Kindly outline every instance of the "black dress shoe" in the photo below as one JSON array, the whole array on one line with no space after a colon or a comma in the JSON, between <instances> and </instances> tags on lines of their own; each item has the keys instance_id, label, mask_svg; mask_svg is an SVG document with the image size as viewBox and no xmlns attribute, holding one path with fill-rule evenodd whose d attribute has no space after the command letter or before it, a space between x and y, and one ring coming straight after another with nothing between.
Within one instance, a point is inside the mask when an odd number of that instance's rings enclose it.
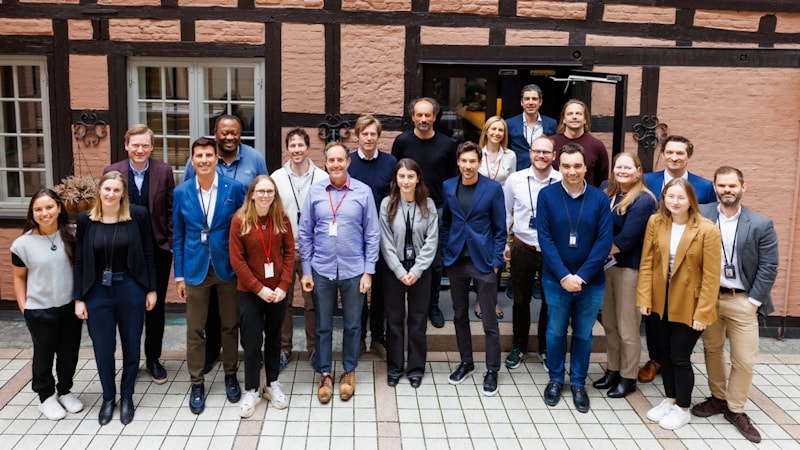
<instances>
[{"instance_id":1,"label":"black dress shoe","mask_svg":"<svg viewBox=\"0 0 800 450\"><path fill-rule=\"evenodd\" d=\"M612 388L607 392L607 396L611 398L623 398L628 394L634 392L636 389L637 380L635 379L621 378L617 385Z\"/></svg>"},{"instance_id":2,"label":"black dress shoe","mask_svg":"<svg viewBox=\"0 0 800 450\"><path fill-rule=\"evenodd\" d=\"M416 389L419 388L422 382L422 376L411 376L413 377L409 377L409 381L412 388Z\"/></svg>"},{"instance_id":3,"label":"black dress shoe","mask_svg":"<svg viewBox=\"0 0 800 450\"><path fill-rule=\"evenodd\" d=\"M581 386L572 386L573 401L576 408L579 412L584 413L588 413L590 405L590 401L585 387Z\"/></svg>"},{"instance_id":4,"label":"black dress shoe","mask_svg":"<svg viewBox=\"0 0 800 450\"><path fill-rule=\"evenodd\" d=\"M113 400L106 401L104 400L102 404L99 412L98 419L100 425L106 425L111 421L115 407L115 401Z\"/></svg>"},{"instance_id":5,"label":"black dress shoe","mask_svg":"<svg viewBox=\"0 0 800 450\"><path fill-rule=\"evenodd\" d=\"M387 383L389 387L395 387L399 384L400 376L390 375L388 375L387 379Z\"/></svg>"},{"instance_id":6,"label":"black dress shoe","mask_svg":"<svg viewBox=\"0 0 800 450\"><path fill-rule=\"evenodd\" d=\"M442 312L438 305L431 305L429 311L429 315L431 323L435 328L442 328L444 325L444 317Z\"/></svg>"},{"instance_id":7,"label":"black dress shoe","mask_svg":"<svg viewBox=\"0 0 800 450\"><path fill-rule=\"evenodd\" d=\"M164 384L167 380L167 374L165 369L158 359L153 360L147 360L146 365L147 370L150 374L152 381L157 384Z\"/></svg>"},{"instance_id":8,"label":"black dress shoe","mask_svg":"<svg viewBox=\"0 0 800 450\"><path fill-rule=\"evenodd\" d=\"M551 380L547 385L544 392L544 399L546 404L550 406L556 406L560 400L563 384L555 380Z\"/></svg>"},{"instance_id":9,"label":"black dress shoe","mask_svg":"<svg viewBox=\"0 0 800 450\"><path fill-rule=\"evenodd\" d=\"M239 401L241 397L241 392L240 385L234 373L229 375L225 375L225 380L226 394L227 398L231 403L235 403Z\"/></svg>"},{"instance_id":10,"label":"black dress shoe","mask_svg":"<svg viewBox=\"0 0 800 450\"><path fill-rule=\"evenodd\" d=\"M189 403L190 408L191 412L195 414L199 414L203 412L205 404L204 384L199 383L197 384L192 384L191 389Z\"/></svg>"},{"instance_id":11,"label":"black dress shoe","mask_svg":"<svg viewBox=\"0 0 800 450\"><path fill-rule=\"evenodd\" d=\"M120 419L123 425L127 425L133 420L134 414L134 407L133 403L132 398L122 398L120 402Z\"/></svg>"},{"instance_id":12,"label":"black dress shoe","mask_svg":"<svg viewBox=\"0 0 800 450\"><path fill-rule=\"evenodd\" d=\"M604 375L604 376L594 382L592 386L597 389L608 389L617 385L621 377L619 371L615 371L607 370Z\"/></svg>"}]
</instances>

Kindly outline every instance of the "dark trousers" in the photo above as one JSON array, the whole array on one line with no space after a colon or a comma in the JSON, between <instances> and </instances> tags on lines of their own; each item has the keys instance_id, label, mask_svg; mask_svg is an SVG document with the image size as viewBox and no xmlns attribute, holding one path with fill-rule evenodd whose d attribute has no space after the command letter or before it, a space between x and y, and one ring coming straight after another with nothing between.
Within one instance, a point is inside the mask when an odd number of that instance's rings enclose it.
<instances>
[{"instance_id":1,"label":"dark trousers","mask_svg":"<svg viewBox=\"0 0 800 450\"><path fill-rule=\"evenodd\" d=\"M401 376L404 368L404 352L405 328L408 328L408 358L407 373L409 377L417 376L422 377L425 371L427 348L427 339L426 335L428 318L431 277L430 269L423 272L419 280L411 286L406 286L397 279L394 273L387 268L384 272L384 284L387 328L386 337L387 363L387 371L389 376Z\"/></svg>"},{"instance_id":2,"label":"dark trousers","mask_svg":"<svg viewBox=\"0 0 800 450\"><path fill-rule=\"evenodd\" d=\"M512 312L513 336L513 346L527 353L530 330L530 304L534 286L535 276L537 272L541 273L542 263L542 257L541 253L532 248L515 241L511 248L511 282L514 299ZM546 318L542 326L543 321L540 314L537 336L540 350L546 349ZM546 313L546 304L542 293L542 303Z\"/></svg>"},{"instance_id":3,"label":"dark trousers","mask_svg":"<svg viewBox=\"0 0 800 450\"><path fill-rule=\"evenodd\" d=\"M437 245L437 250L432 264L430 268L431 274L430 299L430 307L439 306L439 298L441 287L441 282L443 275L443 263L441 247L441 241ZM439 231L440 236L441 234L442 222L441 218L444 210L438 206L437 211Z\"/></svg>"},{"instance_id":4,"label":"dark trousers","mask_svg":"<svg viewBox=\"0 0 800 450\"><path fill-rule=\"evenodd\" d=\"M144 347L145 355L147 360L157 360L161 357L163 337L165 324L165 302L166 294L169 282L173 256L171 252L159 248L155 249L156 287L157 300L153 309L145 312L145 340Z\"/></svg>"},{"instance_id":5,"label":"dark trousers","mask_svg":"<svg viewBox=\"0 0 800 450\"><path fill-rule=\"evenodd\" d=\"M662 336L659 335L660 330L662 329L660 324L661 320L659 316L655 314L645 316L645 328L646 342L648 350L649 359L663 365L665 358L663 353L660 353L661 349L664 345Z\"/></svg>"},{"instance_id":6,"label":"dark trousers","mask_svg":"<svg viewBox=\"0 0 800 450\"><path fill-rule=\"evenodd\" d=\"M364 342L366 338L368 328L371 333L372 342L379 342L383 343L385 340L385 304L383 283L384 273L389 271L382 256L380 255L375 267L375 273L372 277L372 287L369 296L369 303L365 294L365 302L362 309L361 326L361 341Z\"/></svg>"},{"instance_id":7,"label":"dark trousers","mask_svg":"<svg viewBox=\"0 0 800 450\"><path fill-rule=\"evenodd\" d=\"M85 299L88 316L88 329L93 345L96 363L105 401L114 400L116 395L114 354L116 347L116 333L118 327L123 355L122 377L120 385L120 397L128 399L132 398L140 360L141 335L143 330L145 311L145 289L130 277L127 272L113 273L112 286L105 286L98 282L88 291ZM96 279L101 281L101 274L97 273Z\"/></svg>"},{"instance_id":8,"label":"dark trousers","mask_svg":"<svg viewBox=\"0 0 800 450\"><path fill-rule=\"evenodd\" d=\"M74 301L60 307L41 309L25 309L24 314L26 324L30 332L33 344L32 381L32 388L42 402L57 392L60 396L69 393L73 385L73 378L78 360L81 335L82 321L75 316ZM58 378L57 384L53 374L53 362L56 357L56 371Z\"/></svg>"},{"instance_id":9,"label":"dark trousers","mask_svg":"<svg viewBox=\"0 0 800 450\"><path fill-rule=\"evenodd\" d=\"M245 390L258 389L260 382L260 374L262 359L262 344L263 346L263 361L266 373L267 386L278 378L280 361L281 341L281 327L284 319L287 300L276 303L268 303L253 293L237 291L238 305L240 320L241 343L244 350L245 380Z\"/></svg>"},{"instance_id":10,"label":"dark trousers","mask_svg":"<svg viewBox=\"0 0 800 450\"><path fill-rule=\"evenodd\" d=\"M688 408L691 404L691 397L694 384L694 375L690 359L692 351L702 332L695 330L683 323L671 322L667 320L656 320L656 331L660 337L658 341L662 345L658 348L659 354L670 356L663 358L661 371L666 397L676 399L676 404L683 408ZM649 317L654 317L653 313Z\"/></svg>"},{"instance_id":11,"label":"dark trousers","mask_svg":"<svg viewBox=\"0 0 800 450\"><path fill-rule=\"evenodd\" d=\"M474 281L477 293L477 301L486 314L482 314L482 320L486 345L486 365L488 370L500 370L500 347L499 330L496 315L491 313L495 309L497 302L497 278L494 272L485 273L478 271L470 259L460 258L452 265L447 267L450 282L454 313L454 322L458 347L462 363L473 363L472 341L469 317L469 300L470 282Z\"/></svg>"}]
</instances>

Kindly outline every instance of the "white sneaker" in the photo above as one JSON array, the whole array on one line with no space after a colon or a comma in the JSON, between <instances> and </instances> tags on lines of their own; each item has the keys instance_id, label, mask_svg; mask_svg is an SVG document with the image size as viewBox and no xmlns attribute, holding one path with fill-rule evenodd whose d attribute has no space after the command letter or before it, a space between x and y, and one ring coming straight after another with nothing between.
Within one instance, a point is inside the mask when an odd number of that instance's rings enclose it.
<instances>
[{"instance_id":1,"label":"white sneaker","mask_svg":"<svg viewBox=\"0 0 800 450\"><path fill-rule=\"evenodd\" d=\"M689 410L684 411L682 408L677 405L673 405L673 407L668 414L659 421L659 426L668 430L676 430L691 422L691 414Z\"/></svg>"},{"instance_id":2,"label":"white sneaker","mask_svg":"<svg viewBox=\"0 0 800 450\"><path fill-rule=\"evenodd\" d=\"M40 412L49 420L59 420L63 419L66 415L66 411L59 402L56 394L53 394L44 401L40 403L39 408Z\"/></svg>"},{"instance_id":3,"label":"white sneaker","mask_svg":"<svg viewBox=\"0 0 800 450\"><path fill-rule=\"evenodd\" d=\"M78 413L84 409L84 405L77 396L72 393L68 393L58 397L59 403L70 413Z\"/></svg>"},{"instance_id":4,"label":"white sneaker","mask_svg":"<svg viewBox=\"0 0 800 450\"><path fill-rule=\"evenodd\" d=\"M656 406L652 408L647 412L646 417L650 420L655 422L659 422L670 412L674 405L674 404L665 399Z\"/></svg>"},{"instance_id":5,"label":"white sneaker","mask_svg":"<svg viewBox=\"0 0 800 450\"><path fill-rule=\"evenodd\" d=\"M264 397L271 403L271 405L278 409L284 409L288 407L288 401L285 395L282 391L280 382L274 380L269 387L265 387L264 393Z\"/></svg>"},{"instance_id":6,"label":"white sneaker","mask_svg":"<svg viewBox=\"0 0 800 450\"><path fill-rule=\"evenodd\" d=\"M248 418L252 416L254 412L256 405L261 401L261 396L259 390L257 390L252 392L247 390L244 394L242 402L240 406L240 417L244 418Z\"/></svg>"}]
</instances>

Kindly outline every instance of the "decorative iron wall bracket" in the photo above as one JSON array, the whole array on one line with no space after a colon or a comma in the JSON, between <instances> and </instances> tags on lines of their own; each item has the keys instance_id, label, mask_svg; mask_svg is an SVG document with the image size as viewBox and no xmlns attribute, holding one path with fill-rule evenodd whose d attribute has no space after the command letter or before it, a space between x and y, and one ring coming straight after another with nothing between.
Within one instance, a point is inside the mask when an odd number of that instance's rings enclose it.
<instances>
[{"instance_id":1,"label":"decorative iron wall bracket","mask_svg":"<svg viewBox=\"0 0 800 450\"><path fill-rule=\"evenodd\" d=\"M77 141L87 147L96 146L104 138L108 135L107 123L104 120L100 119L95 111L82 111L79 121L73 124L74 130L74 136Z\"/></svg>"},{"instance_id":2,"label":"decorative iron wall bracket","mask_svg":"<svg viewBox=\"0 0 800 450\"><path fill-rule=\"evenodd\" d=\"M326 114L325 121L318 125L318 137L328 143L349 138L351 125L350 121L344 118L339 114Z\"/></svg>"},{"instance_id":3,"label":"decorative iron wall bracket","mask_svg":"<svg viewBox=\"0 0 800 450\"><path fill-rule=\"evenodd\" d=\"M654 149L663 142L663 141L667 136L667 125L658 121L657 115L641 115L641 121L633 125L634 137L644 149Z\"/></svg>"}]
</instances>

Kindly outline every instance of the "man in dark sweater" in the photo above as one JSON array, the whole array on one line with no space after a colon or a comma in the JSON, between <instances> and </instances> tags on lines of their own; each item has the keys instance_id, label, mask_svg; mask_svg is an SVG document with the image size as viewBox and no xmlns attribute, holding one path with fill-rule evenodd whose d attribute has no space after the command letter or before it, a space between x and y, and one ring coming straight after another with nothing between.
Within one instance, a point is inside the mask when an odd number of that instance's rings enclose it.
<instances>
[{"instance_id":1,"label":"man in dark sweater","mask_svg":"<svg viewBox=\"0 0 800 450\"><path fill-rule=\"evenodd\" d=\"M370 114L365 114L358 118L353 129L359 144L358 150L351 153L348 171L350 176L368 185L372 190L377 211L379 210L381 201L389 192L389 186L397 159L390 154L379 151L377 145L382 129L380 121ZM366 352L367 320L371 334L370 350L386 361L385 338L385 319L382 280L384 271L388 269L380 252L375 269L369 303L365 297L365 303L362 309L362 318L360 352Z\"/></svg>"},{"instance_id":2,"label":"man in dark sweater","mask_svg":"<svg viewBox=\"0 0 800 450\"><path fill-rule=\"evenodd\" d=\"M442 191L443 181L458 175L456 163L456 145L454 141L445 135L435 132L433 125L440 109L438 102L430 97L414 99L409 104L409 112L415 128L405 132L395 139L392 149L392 154L398 160L406 157L414 159L421 166L425 183L441 217L443 200ZM442 274L442 263L441 250L439 250L431 267L432 271L430 319L433 326L439 328L444 327L444 317L438 305Z\"/></svg>"},{"instance_id":3,"label":"man in dark sweater","mask_svg":"<svg viewBox=\"0 0 800 450\"><path fill-rule=\"evenodd\" d=\"M577 144L568 144L560 149L560 171L564 180L540 190L537 207L537 231L543 259L543 288L549 316L547 331L547 364L550 380L544 392L544 400L551 407L559 402L565 378L565 361L567 346L567 329L571 326L572 334L569 378L575 406L578 411L585 413L589 411L589 400L585 387L592 344L592 328L602 303L605 283L604 266L612 247L613 229L609 200L603 192L587 183L584 177L587 171L583 148Z\"/></svg>"},{"instance_id":4,"label":"man in dark sweater","mask_svg":"<svg viewBox=\"0 0 800 450\"><path fill-rule=\"evenodd\" d=\"M598 187L609 178L609 158L607 150L603 142L591 135L591 117L587 104L574 98L566 102L562 110L556 135L551 136L555 143L555 148L559 149L566 145L571 143L580 145L584 149L586 171L585 180L591 186ZM554 167L559 170L559 160L557 156L554 162Z\"/></svg>"}]
</instances>

